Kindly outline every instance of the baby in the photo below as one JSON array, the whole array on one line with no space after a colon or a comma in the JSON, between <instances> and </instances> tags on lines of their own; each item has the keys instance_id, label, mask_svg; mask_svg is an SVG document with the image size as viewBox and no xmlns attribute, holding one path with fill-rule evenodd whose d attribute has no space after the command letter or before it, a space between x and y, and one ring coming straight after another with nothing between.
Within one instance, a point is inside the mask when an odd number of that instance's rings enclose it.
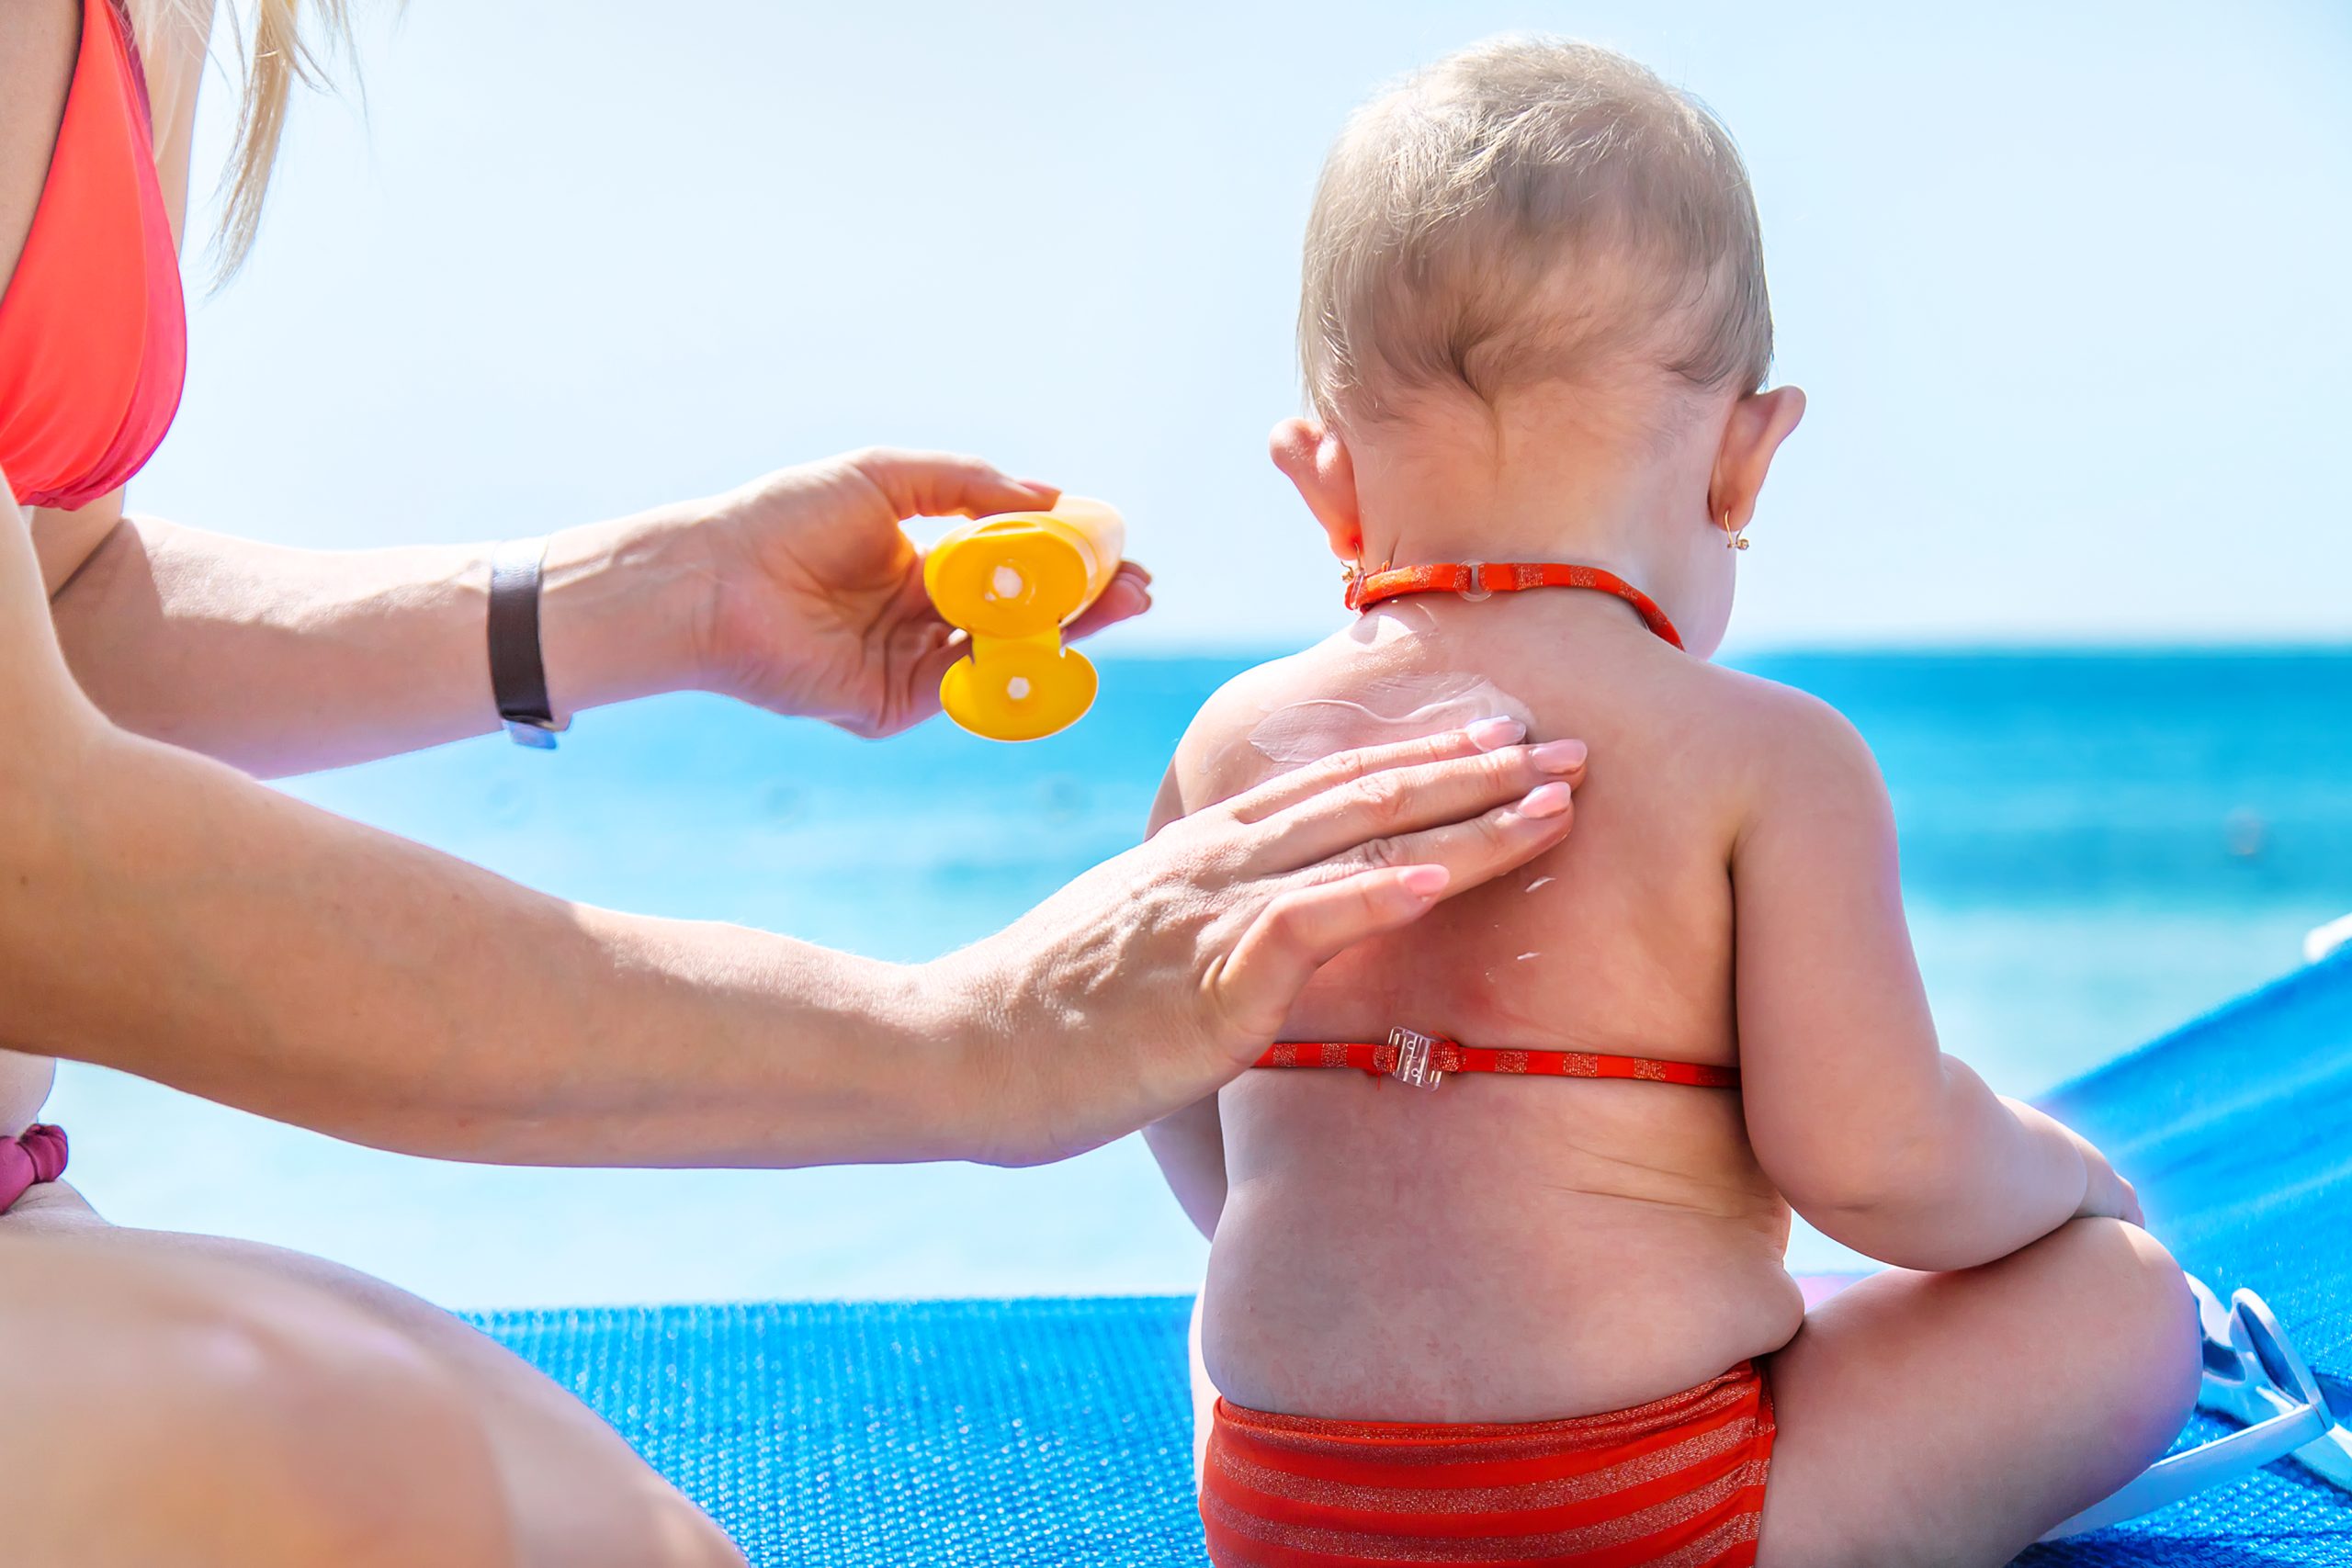
<instances>
[{"instance_id":1,"label":"baby","mask_svg":"<svg viewBox=\"0 0 2352 1568\"><path fill-rule=\"evenodd\" d=\"M1757 217L1742 159L1710 112L1631 60L1583 43L1508 37L1440 61L1358 113L1329 154L1306 234L1299 340L1314 414L1276 428L1272 452L1347 570L1353 624L1323 644L1241 675L1205 705L1171 762L1153 828L1332 750L1500 715L1591 758L1565 846L1324 968L1261 1068L1148 1133L1177 1198L1211 1238L1202 1354L1217 1392L1200 1499L1213 1562L1314 1568L1385 1562L1776 1564L1997 1563L2159 1455L2189 1410L2199 1377L2193 1311L2179 1270L2139 1225L2135 1195L2091 1145L1939 1053L1903 920L1890 805L1867 748L1839 715L1807 695L1716 666L1745 536L1773 457L1804 409L1793 387L1763 390L1772 336ZM1809 1313L1783 1261L1792 1212L1892 1267Z\"/></svg>"}]
</instances>

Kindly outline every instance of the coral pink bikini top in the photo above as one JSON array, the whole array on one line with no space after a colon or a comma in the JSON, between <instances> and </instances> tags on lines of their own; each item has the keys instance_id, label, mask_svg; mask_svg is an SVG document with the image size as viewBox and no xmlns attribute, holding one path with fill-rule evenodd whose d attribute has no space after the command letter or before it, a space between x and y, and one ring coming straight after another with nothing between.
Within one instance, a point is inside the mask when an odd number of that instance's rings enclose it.
<instances>
[{"instance_id":1,"label":"coral pink bikini top","mask_svg":"<svg viewBox=\"0 0 2352 1568\"><path fill-rule=\"evenodd\" d=\"M1448 1072L1629 1079L1707 1088L1737 1088L1738 1069L1708 1064L1580 1052L1475 1047L1402 1027L1391 1031L1385 1042L1276 1043L1252 1065L1259 1068L1354 1068L1373 1075L1394 1077L1414 1087L1435 1088ZM1614 574L1596 567L1551 563L1467 563L1415 566L1349 575L1345 604L1359 612L1389 598L1421 592L1454 592L1470 602L1483 601L1495 592L1556 587L1606 592L1628 602L1653 633L1678 649L1683 646L1671 622L1653 600Z\"/></svg>"},{"instance_id":2,"label":"coral pink bikini top","mask_svg":"<svg viewBox=\"0 0 2352 1568\"><path fill-rule=\"evenodd\" d=\"M175 244L158 181L146 82L127 17L115 0L85 0L77 58L51 158L28 235L0 303L0 465L19 504L74 509L119 487L153 456L177 411L185 372L187 327Z\"/></svg>"}]
</instances>

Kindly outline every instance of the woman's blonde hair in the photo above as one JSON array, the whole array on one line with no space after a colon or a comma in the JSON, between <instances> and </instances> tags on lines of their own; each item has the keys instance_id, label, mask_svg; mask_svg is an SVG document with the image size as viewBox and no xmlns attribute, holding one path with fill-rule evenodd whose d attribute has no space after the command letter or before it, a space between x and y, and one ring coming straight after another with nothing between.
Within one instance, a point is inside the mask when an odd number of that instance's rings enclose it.
<instances>
[{"instance_id":1,"label":"woman's blonde hair","mask_svg":"<svg viewBox=\"0 0 2352 1568\"><path fill-rule=\"evenodd\" d=\"M326 84L325 55L339 52L348 58L351 46L351 0L252 0L249 21L232 3L230 11L243 83L233 152L222 179L226 188L213 244L217 277L224 281L240 268L254 243L282 133L292 86L298 82L315 89Z\"/></svg>"}]
</instances>

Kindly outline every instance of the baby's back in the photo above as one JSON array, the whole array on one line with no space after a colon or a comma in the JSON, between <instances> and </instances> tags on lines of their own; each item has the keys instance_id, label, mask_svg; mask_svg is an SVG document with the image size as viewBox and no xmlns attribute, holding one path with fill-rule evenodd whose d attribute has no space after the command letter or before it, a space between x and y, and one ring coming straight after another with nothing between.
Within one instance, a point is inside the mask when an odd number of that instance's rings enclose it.
<instances>
[{"instance_id":1,"label":"baby's back","mask_svg":"<svg viewBox=\"0 0 2352 1568\"><path fill-rule=\"evenodd\" d=\"M1644 1082L1453 1074L1434 1093L1351 1070L1250 1071L1220 1096L1229 1188L1208 1271L1204 1351L1212 1378L1227 1397L1257 1409L1398 1421L1530 1420L1625 1407L1681 1390L1789 1339L1803 1310L1782 1264L1789 1213L1749 1152L1737 1091ZM1587 1052L1736 1066L1730 850L1747 807L1749 742L1770 719L1770 689L1657 642L1620 605L1588 595L1544 595L1472 607L1443 601L1383 611L1321 646L1243 676L1206 708L1179 756L1177 783L1191 811L1317 754L1509 710L1538 739L1579 737L1592 750L1569 841L1520 873L1449 900L1405 933L1354 950L1323 970L1289 1019L1286 1040L1381 1041L1398 1024L1474 1045Z\"/></svg>"}]
</instances>

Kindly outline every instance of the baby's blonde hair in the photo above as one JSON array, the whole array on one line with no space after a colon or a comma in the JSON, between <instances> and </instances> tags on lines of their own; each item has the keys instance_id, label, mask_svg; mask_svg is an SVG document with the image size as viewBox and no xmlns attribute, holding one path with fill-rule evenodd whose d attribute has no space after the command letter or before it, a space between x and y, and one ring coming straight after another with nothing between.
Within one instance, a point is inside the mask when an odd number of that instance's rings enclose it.
<instances>
[{"instance_id":1,"label":"baby's blonde hair","mask_svg":"<svg viewBox=\"0 0 2352 1568\"><path fill-rule=\"evenodd\" d=\"M1457 384L1488 400L1511 386L1571 378L1634 354L1702 389L1758 389L1771 358L1771 326L1756 209L1745 166L1727 130L1705 107L1630 58L1587 42L1513 34L1480 42L1419 71L1356 112L1331 150L1317 192L1306 240L1298 345L1309 396L1326 418L1392 412L1400 396Z\"/></svg>"}]
</instances>

